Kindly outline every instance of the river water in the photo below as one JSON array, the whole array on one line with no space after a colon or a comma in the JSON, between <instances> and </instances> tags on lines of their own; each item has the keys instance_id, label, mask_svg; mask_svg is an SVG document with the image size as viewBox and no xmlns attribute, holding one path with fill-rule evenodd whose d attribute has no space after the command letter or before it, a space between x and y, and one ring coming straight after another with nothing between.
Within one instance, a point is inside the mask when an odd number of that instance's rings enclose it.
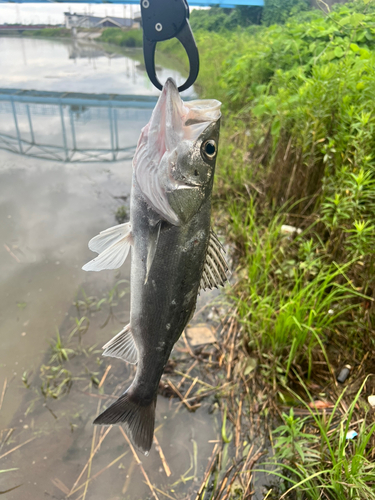
<instances>
[{"instance_id":1,"label":"river water","mask_svg":"<svg viewBox=\"0 0 375 500\"><path fill-rule=\"evenodd\" d=\"M19 486L5 494L8 500L52 498L84 498L92 500L143 499L151 495L142 471L118 428L112 428L99 447L105 429L94 428L92 421L112 393L119 394L129 383L135 371L119 360L100 357L100 346L118 332L129 318L129 260L118 272L86 273L80 268L93 257L87 246L88 239L116 223L115 213L120 209L127 211L131 179L131 158L141 129L149 119L157 91L150 84L144 70L141 51L114 51L96 43L4 37L0 39L0 313L0 470L15 468L13 472L0 474L0 492ZM153 485L173 498L185 498L196 490L218 435L218 424L205 405L192 414L181 407L177 413L177 400L158 396L156 434L172 473L168 478L155 444L148 458L141 457L144 470ZM158 61L160 80L172 75L181 84L185 79L173 62L165 58ZM57 335L74 352L60 351ZM114 94L127 95L109 103ZM85 485L86 478L94 479Z\"/></svg>"}]
</instances>

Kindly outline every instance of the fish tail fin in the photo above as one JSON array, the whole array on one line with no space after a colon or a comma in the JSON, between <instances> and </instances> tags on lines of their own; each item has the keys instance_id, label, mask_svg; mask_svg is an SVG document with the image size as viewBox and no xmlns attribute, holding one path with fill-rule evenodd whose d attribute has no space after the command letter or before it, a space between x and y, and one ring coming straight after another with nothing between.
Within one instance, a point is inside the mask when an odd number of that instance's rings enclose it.
<instances>
[{"instance_id":1,"label":"fish tail fin","mask_svg":"<svg viewBox=\"0 0 375 500\"><path fill-rule=\"evenodd\" d=\"M94 420L94 424L101 424L108 425L126 423L126 429L132 443L143 453L147 456L152 445L154 430L155 417L156 397L149 405L140 404L139 399L134 397L128 390L115 402L103 412Z\"/></svg>"}]
</instances>

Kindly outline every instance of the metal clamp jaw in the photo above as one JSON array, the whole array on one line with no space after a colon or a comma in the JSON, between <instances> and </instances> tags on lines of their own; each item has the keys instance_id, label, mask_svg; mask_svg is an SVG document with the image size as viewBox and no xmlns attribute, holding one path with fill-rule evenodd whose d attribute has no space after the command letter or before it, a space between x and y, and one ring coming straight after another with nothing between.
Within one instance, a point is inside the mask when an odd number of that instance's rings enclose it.
<instances>
[{"instance_id":1,"label":"metal clamp jaw","mask_svg":"<svg viewBox=\"0 0 375 500\"><path fill-rule=\"evenodd\" d=\"M157 77L155 67L155 51L157 42L163 41L173 38L177 38L183 46L188 56L190 68L188 78L185 83L178 88L180 92L187 89L192 86L198 76L199 68L199 56L198 51L188 19L189 15L189 9L186 0L141 0L141 9L143 28L143 47L146 70L151 81L160 91L162 89L162 85Z\"/></svg>"}]
</instances>

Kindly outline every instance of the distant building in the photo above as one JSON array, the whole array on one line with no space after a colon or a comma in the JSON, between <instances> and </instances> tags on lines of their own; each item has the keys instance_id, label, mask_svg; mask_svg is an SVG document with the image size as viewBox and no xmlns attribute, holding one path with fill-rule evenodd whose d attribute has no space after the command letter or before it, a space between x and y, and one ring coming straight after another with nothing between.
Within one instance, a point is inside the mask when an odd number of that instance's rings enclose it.
<instances>
[{"instance_id":1,"label":"distant building","mask_svg":"<svg viewBox=\"0 0 375 500\"><path fill-rule=\"evenodd\" d=\"M110 16L107 16L103 18L89 15L66 12L64 13L65 19L65 27L69 29L76 28L101 28L106 27L129 28L134 28L139 27L139 24L132 19L128 18L122 18Z\"/></svg>"}]
</instances>

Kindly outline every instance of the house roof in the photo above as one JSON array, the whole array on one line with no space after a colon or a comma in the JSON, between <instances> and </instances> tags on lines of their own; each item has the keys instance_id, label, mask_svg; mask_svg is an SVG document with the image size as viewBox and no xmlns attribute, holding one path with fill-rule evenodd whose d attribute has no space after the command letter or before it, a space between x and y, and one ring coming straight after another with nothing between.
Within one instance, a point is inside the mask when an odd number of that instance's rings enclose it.
<instances>
[{"instance_id":1,"label":"house roof","mask_svg":"<svg viewBox=\"0 0 375 500\"><path fill-rule=\"evenodd\" d=\"M112 16L100 17L74 13L73 14L69 12L64 12L64 15L68 17L73 17L78 18L77 20L78 24L88 21L93 27L98 26L106 22L110 22L120 27L125 27L133 25L133 20L129 18L123 18Z\"/></svg>"}]
</instances>

